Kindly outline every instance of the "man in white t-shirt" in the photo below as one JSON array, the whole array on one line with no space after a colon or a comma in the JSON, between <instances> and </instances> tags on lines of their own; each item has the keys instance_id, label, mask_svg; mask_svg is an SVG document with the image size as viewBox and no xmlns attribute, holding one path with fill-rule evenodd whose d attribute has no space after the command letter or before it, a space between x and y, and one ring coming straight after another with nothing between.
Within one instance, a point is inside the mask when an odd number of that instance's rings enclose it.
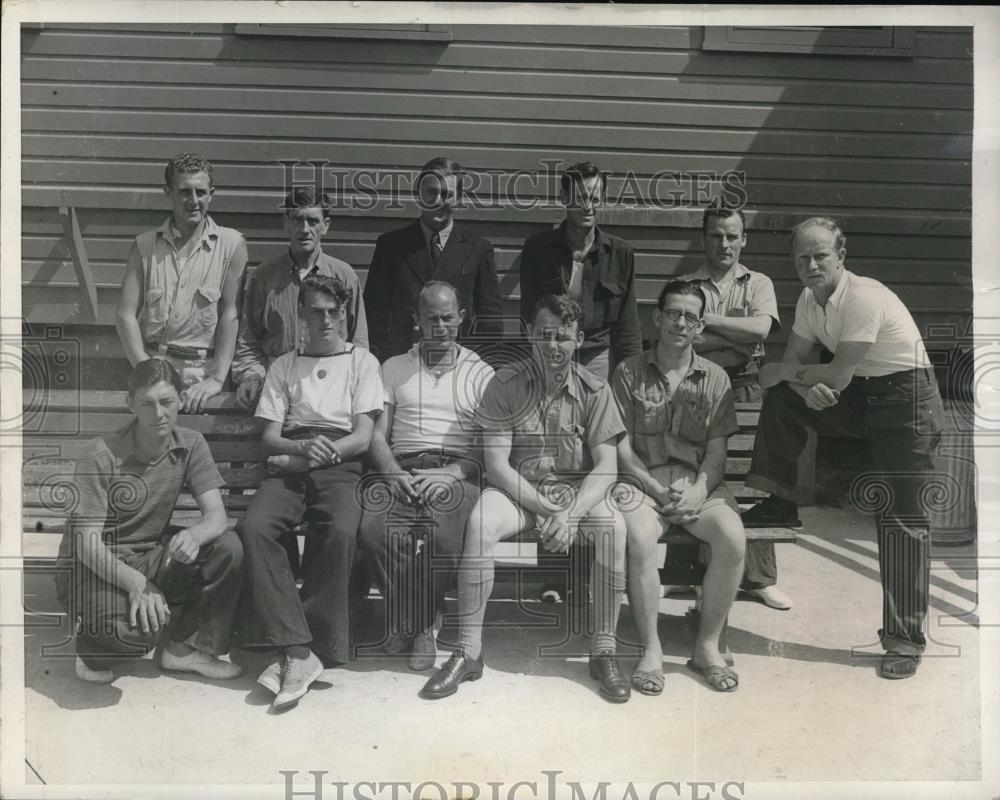
<instances>
[{"instance_id":1,"label":"man in white t-shirt","mask_svg":"<svg viewBox=\"0 0 1000 800\"><path fill-rule=\"evenodd\" d=\"M268 370L255 416L267 421L262 436L263 449L289 469L283 474L263 480L238 528L245 550L245 579L236 637L242 648L270 653L271 658L257 682L276 695L272 706L277 709L295 704L328 665L352 660L349 584L354 564L361 513L356 494L361 475L361 461L370 444L374 420L382 410L382 391L378 361L370 352L345 341L341 332L350 294L337 278L315 274L303 280L298 300L300 314L309 330L306 347L279 356ZM281 537L302 521L310 522L310 556L303 570L303 584L299 592Z\"/></svg>"},{"instance_id":2,"label":"man in white t-shirt","mask_svg":"<svg viewBox=\"0 0 1000 800\"><path fill-rule=\"evenodd\" d=\"M390 358L382 366L385 408L377 422L368 455L371 473L366 480L365 499L388 501L368 503L362 518L360 538L365 558L387 601L387 652L396 654L412 644L409 665L414 670L430 669L436 661L436 630L440 625L445 592L452 583L462 548L465 522L480 493L481 466L475 455L477 440L474 413L494 371L473 352L455 341L465 315L454 288L446 282L430 281L421 289L414 318L422 337L407 353Z\"/></svg>"},{"instance_id":3,"label":"man in white t-shirt","mask_svg":"<svg viewBox=\"0 0 1000 800\"><path fill-rule=\"evenodd\" d=\"M884 506L877 512L877 536L883 595L883 627L878 633L885 652L879 669L883 678L898 679L914 675L925 646L923 627L929 600L929 542L926 513L919 499L940 438L944 409L923 341L907 308L895 294L878 281L845 270L846 238L835 221L819 216L799 224L792 232L792 248L796 271L805 288L798 299L793 327L782 361L763 365L758 376L765 393L747 486L772 492L757 508L758 515L779 522L797 514L797 460L811 427L820 435L857 436L872 441L872 480L889 489ZM829 364L809 363L816 343L821 343L835 355Z\"/></svg>"}]
</instances>

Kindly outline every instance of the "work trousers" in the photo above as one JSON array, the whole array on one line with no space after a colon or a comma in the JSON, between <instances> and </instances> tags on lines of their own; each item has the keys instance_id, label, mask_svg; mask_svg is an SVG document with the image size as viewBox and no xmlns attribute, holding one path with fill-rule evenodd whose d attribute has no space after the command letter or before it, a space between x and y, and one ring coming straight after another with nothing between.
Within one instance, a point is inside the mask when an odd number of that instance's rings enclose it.
<instances>
[{"instance_id":1,"label":"work trousers","mask_svg":"<svg viewBox=\"0 0 1000 800\"><path fill-rule=\"evenodd\" d=\"M943 424L943 404L931 369L917 369L874 378L855 377L842 392L836 405L819 411L808 408L802 398L783 383L765 393L747 485L797 502L797 459L807 441L807 427L821 435L862 437L871 440L873 472L858 477L852 487L852 498L862 509L876 514L878 552L883 596L883 624L879 634L884 649L916 656L926 647L923 628L929 602L929 530L922 494L927 489Z\"/></svg>"},{"instance_id":2,"label":"work trousers","mask_svg":"<svg viewBox=\"0 0 1000 800\"><path fill-rule=\"evenodd\" d=\"M357 460L292 474L266 478L253 497L238 531L244 545L246 578L237 624L237 641L242 648L259 650L284 648L295 645L309 645L314 653L331 662L352 661L350 583L357 551L357 535L362 512L357 492L362 467ZM302 587L299 591L281 538L301 522L307 523L309 537L302 572Z\"/></svg>"}]
</instances>

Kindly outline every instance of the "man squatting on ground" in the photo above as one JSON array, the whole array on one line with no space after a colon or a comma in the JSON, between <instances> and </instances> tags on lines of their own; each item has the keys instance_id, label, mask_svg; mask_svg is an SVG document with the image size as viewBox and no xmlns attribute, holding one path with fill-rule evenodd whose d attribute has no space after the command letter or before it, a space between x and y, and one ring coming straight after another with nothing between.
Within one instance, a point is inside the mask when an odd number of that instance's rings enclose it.
<instances>
[{"instance_id":1,"label":"man squatting on ground","mask_svg":"<svg viewBox=\"0 0 1000 800\"><path fill-rule=\"evenodd\" d=\"M595 550L592 584L595 633L591 642L590 673L599 680L601 693L612 702L623 702L630 696L629 682L621 675L615 655L615 630L625 579L625 523L608 496L617 476L616 445L624 429L608 385L573 361L583 338L579 325L583 310L566 295L541 297L531 321L532 357L499 369L488 386L475 418L483 433L484 460L488 484L469 516L458 578L459 647L424 686L421 695L432 700L453 695L463 681L480 679L483 671L482 630L487 602L493 591L495 546L499 542L535 525L539 530L543 549L565 553L578 535L592 540Z\"/></svg>"},{"instance_id":2,"label":"man squatting on ground","mask_svg":"<svg viewBox=\"0 0 1000 800\"><path fill-rule=\"evenodd\" d=\"M659 695L663 689L662 650L657 631L660 592L657 542L672 524L682 524L694 537L711 544L711 553L703 584L703 602L693 656L686 665L703 676L714 690L726 692L737 690L738 676L727 664L717 645L743 571L745 535L736 501L724 481L728 436L738 431L732 388L724 369L694 353L693 342L704 326L705 295L696 283L674 280L662 289L653 319L659 337L651 349L620 364L610 383L628 434L618 443L618 461L622 475L641 488L641 493L623 486L616 494L628 531L628 581L630 606L644 650L631 682L640 693Z\"/></svg>"},{"instance_id":3,"label":"man squatting on ground","mask_svg":"<svg viewBox=\"0 0 1000 800\"><path fill-rule=\"evenodd\" d=\"M739 260L747 241L745 218L741 210L711 206L703 211L702 245L706 261L700 269L678 279L697 282L705 294L706 304L702 330L693 346L700 356L723 367L730 378L736 402L758 403L763 393L756 379L765 354L763 342L770 333L781 329L773 283L765 274L747 269ZM741 589L775 609L786 610L792 608L792 601L777 586L777 568L774 542L765 541L747 542L744 574ZM752 512L743 521L769 525L772 521L755 519Z\"/></svg>"},{"instance_id":4,"label":"man squatting on ground","mask_svg":"<svg viewBox=\"0 0 1000 800\"><path fill-rule=\"evenodd\" d=\"M271 659L258 678L258 683L275 694L273 708L289 707L301 698L327 665L352 660L349 590L362 511L356 493L375 418L384 407L378 360L368 351L347 342L341 337L342 322L350 297L338 279L314 274L303 281L297 302L309 334L306 346L278 357L268 370L256 415L268 422L261 437L264 448L274 456L271 465L287 473L265 478L253 497L238 530L244 544L246 577L241 603L237 639L242 648L270 652ZM308 521L314 541L303 569L303 585L299 592L281 537L302 521Z\"/></svg>"},{"instance_id":5,"label":"man squatting on ground","mask_svg":"<svg viewBox=\"0 0 1000 800\"><path fill-rule=\"evenodd\" d=\"M322 250L322 239L331 226L331 201L327 193L317 194L312 187L302 186L287 194L283 203L282 226L288 238L288 248L285 252L261 264L247 282L232 372L234 382L237 386L237 400L245 409L256 409L266 371L276 358L304 345L298 299L303 280L310 275L322 275L335 278L341 282L349 296L343 316L341 336L347 341L362 347L369 346L365 307L362 301L360 280L353 267Z\"/></svg>"},{"instance_id":6,"label":"man squatting on ground","mask_svg":"<svg viewBox=\"0 0 1000 800\"><path fill-rule=\"evenodd\" d=\"M411 647L409 666L416 671L433 668L436 656L435 634L441 625L445 591L453 586L457 563L462 551L465 522L479 497L482 468L474 417L484 391L495 371L473 352L456 341L465 314L452 285L432 280L421 289L414 318L421 338L407 353L389 358L382 366L385 407L376 424L368 455L371 477L383 490L371 484L362 496L375 500L365 508L361 524L360 543L370 569L386 600L388 637L383 648L392 655ZM386 497L392 505L379 502L377 497Z\"/></svg>"},{"instance_id":7,"label":"man squatting on ground","mask_svg":"<svg viewBox=\"0 0 1000 800\"><path fill-rule=\"evenodd\" d=\"M233 358L238 326L238 301L248 254L242 233L217 225L207 213L215 193L211 164L199 155L184 153L173 158L166 166L164 193L172 204L172 213L159 228L139 234L129 251L115 323L127 358L133 366L154 355L168 360L180 373L183 387L182 410L186 413L199 413L207 400L221 391Z\"/></svg>"},{"instance_id":8,"label":"man squatting on ground","mask_svg":"<svg viewBox=\"0 0 1000 800\"><path fill-rule=\"evenodd\" d=\"M109 683L115 678L110 666L116 657L139 657L159 643L162 669L191 672L213 679L230 679L241 675L241 667L218 657L228 652L242 578L243 547L228 523L219 488L224 484L204 438L198 432L175 426L183 384L172 364L154 357L137 363L129 377L127 403L135 418L117 433L94 440L78 461L73 484L79 497L60 545L56 577L57 597L71 620L81 616L76 639L76 675L86 682ZM200 519L186 529L168 524L182 488L193 496L201 513Z\"/></svg>"},{"instance_id":9,"label":"man squatting on ground","mask_svg":"<svg viewBox=\"0 0 1000 800\"><path fill-rule=\"evenodd\" d=\"M910 313L895 294L879 282L846 270L846 237L834 220L816 216L793 228L791 244L796 272L804 286L795 309L794 325L781 362L762 366L759 379L765 393L747 485L773 493L760 504L771 519L797 515L797 459L807 441L807 427L820 435L867 437L872 443L873 478L887 482L890 490L887 505L876 517L879 563L883 594L883 618L879 637L886 652L880 665L880 676L894 680L914 675L925 646L923 627L929 604L929 543L927 515L920 501L922 485L932 467L943 423L943 405L925 347ZM834 354L829 364L810 363L817 342Z\"/></svg>"}]
</instances>

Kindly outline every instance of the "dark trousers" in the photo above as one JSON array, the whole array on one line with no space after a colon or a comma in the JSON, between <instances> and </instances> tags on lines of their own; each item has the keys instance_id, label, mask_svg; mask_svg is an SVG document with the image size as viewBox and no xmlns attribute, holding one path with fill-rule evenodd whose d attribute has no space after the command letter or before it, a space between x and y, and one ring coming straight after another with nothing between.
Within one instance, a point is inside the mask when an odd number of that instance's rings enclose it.
<instances>
[{"instance_id":1,"label":"dark trousers","mask_svg":"<svg viewBox=\"0 0 1000 800\"><path fill-rule=\"evenodd\" d=\"M807 428L813 428L818 435L854 436L871 440L873 472L859 477L852 487L852 497L865 510L876 513L878 551L883 595L883 625L879 635L884 649L918 655L925 647L923 625L929 602L929 540L926 510L921 503L921 493L934 468L933 460L940 438L943 421L943 405L931 370L904 371L877 378L854 378L833 407L818 411L807 408L802 398L783 383L766 392L759 422L748 485L797 502L797 459L807 440Z\"/></svg>"},{"instance_id":2,"label":"dark trousers","mask_svg":"<svg viewBox=\"0 0 1000 800\"><path fill-rule=\"evenodd\" d=\"M445 592L454 586L456 571L463 548L465 524L480 494L478 474L456 485L448 496L429 503L409 504L393 496L387 484L373 473L364 478L366 506L361 523L360 542L366 566L386 598L387 628L414 634L425 630L432 625L437 611L443 609ZM450 456L422 451L401 457L397 461L404 470L441 468L453 461Z\"/></svg>"},{"instance_id":3,"label":"dark trousers","mask_svg":"<svg viewBox=\"0 0 1000 800\"><path fill-rule=\"evenodd\" d=\"M745 590L762 588L773 585L777 582L777 568L774 542L765 541L748 541L746 545L744 574L740 587ZM756 363L741 367L726 368L733 386L735 402L756 403L762 399L762 391L757 381L758 369Z\"/></svg>"},{"instance_id":4,"label":"dark trousers","mask_svg":"<svg viewBox=\"0 0 1000 800\"><path fill-rule=\"evenodd\" d=\"M245 550L246 578L238 617L237 642L246 649L271 649L308 644L317 655L331 661L346 662L352 660L351 634L350 583L355 560L361 508L356 492L361 471L359 462L353 461L294 474L266 478L257 490L238 529ZM308 522L310 539L302 569L302 588L299 592L281 537L301 522Z\"/></svg>"},{"instance_id":5,"label":"dark trousers","mask_svg":"<svg viewBox=\"0 0 1000 800\"><path fill-rule=\"evenodd\" d=\"M165 634L168 639L214 655L228 653L238 604L242 579L243 549L237 534L230 530L202 547L196 560L188 565L175 560L164 566L167 542L180 528L172 525L154 547L137 552L124 548L114 554L128 566L142 573L164 594L171 612ZM77 652L91 668L102 669L115 656L140 657L155 645L160 634L130 626L128 594L98 577L95 573L75 559L72 570L58 570L56 579L58 599L71 618L80 618L76 642Z\"/></svg>"}]
</instances>

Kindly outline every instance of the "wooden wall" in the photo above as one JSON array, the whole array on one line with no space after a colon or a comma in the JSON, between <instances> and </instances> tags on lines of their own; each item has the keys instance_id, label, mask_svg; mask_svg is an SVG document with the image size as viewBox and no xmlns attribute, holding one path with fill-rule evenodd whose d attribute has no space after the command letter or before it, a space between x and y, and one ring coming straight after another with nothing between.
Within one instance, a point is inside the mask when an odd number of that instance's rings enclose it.
<instances>
[{"instance_id":1,"label":"wooden wall","mask_svg":"<svg viewBox=\"0 0 1000 800\"><path fill-rule=\"evenodd\" d=\"M773 276L787 333L799 287L787 255L787 228L806 215L828 212L841 218L848 232L849 268L884 281L904 299L920 325L967 320L971 314L971 230L972 28L918 28L915 58L710 52L702 49L703 28L550 28L523 26L452 26L450 43L244 36L233 26L44 25L22 31L23 311L29 323L78 323L81 296L58 209L74 206L98 288L99 324L78 329L106 355L115 353L112 322L125 256L135 233L160 223L168 211L161 189L165 159L182 150L203 152L217 167L213 216L248 237L252 266L284 248L277 209L285 175L279 159L321 159L337 170L416 169L431 156L450 154L470 170L539 170L541 161L591 159L612 172L611 193L616 194L627 171L635 173L640 188L658 171L744 171L752 229L743 262ZM604 212L604 225L636 247L644 318L665 276L699 266L700 212L691 208L622 207ZM508 312L516 315L518 291L515 258L524 237L561 219L549 184L536 193L550 202L531 211L510 207L500 196L491 208L463 211L462 217L495 243ZM406 208L339 211L326 247L364 275L377 235L414 217Z\"/></svg>"}]
</instances>

